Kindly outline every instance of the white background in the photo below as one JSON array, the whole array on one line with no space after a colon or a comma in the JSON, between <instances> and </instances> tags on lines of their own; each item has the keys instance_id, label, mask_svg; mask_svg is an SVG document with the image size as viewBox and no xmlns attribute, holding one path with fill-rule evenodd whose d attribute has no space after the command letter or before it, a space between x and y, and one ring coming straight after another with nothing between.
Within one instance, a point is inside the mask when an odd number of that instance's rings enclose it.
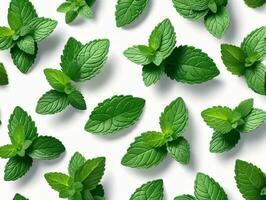
<instances>
[{"instance_id":1,"label":"white background","mask_svg":"<svg viewBox=\"0 0 266 200\"><path fill-rule=\"evenodd\" d=\"M53 171L66 172L69 159L75 151L79 151L87 158L102 156L107 156L106 170L103 180L107 200L127 200L137 187L150 180L161 178L164 180L165 194L164 199L171 200L176 196L186 193L193 194L193 190L196 173L200 171L208 174L214 178L222 185L231 200L238 200L242 199L234 180L234 165L236 159L241 159L255 163L266 171L265 159L266 141L265 126L251 134L243 135L240 142L236 148L230 152L220 155L209 153L209 147L212 131L202 120L200 114L203 109L216 105L227 105L233 107L246 98L254 98L256 107L266 110L265 97L254 93L247 86L243 79L232 75L225 68L220 58L220 44L225 42L239 45L242 40L249 32L265 24L265 8L250 9L240 0L229 1L229 7L232 18L232 24L230 29L222 40L215 39L205 29L201 22L192 22L181 17L174 9L171 0L160 1L152 0L144 14L134 23L126 28L116 28L114 15L116 0L98 0L94 8L95 19L85 21L80 19L70 25L64 24L64 15L56 12L56 9L64 0L49 1L32 0L39 15L56 19L59 23L54 33L39 45L38 57L31 71L26 75L21 74L13 64L8 51L0 53L0 59L6 66L10 82L8 86L0 88L0 117L3 123L0 129L0 145L8 144L9 140L7 132L7 121L15 106L19 105L25 109L36 122L39 133L55 136L63 142L67 151L62 157L54 161L45 161L35 162L29 173L21 179L15 182L4 182L3 175L6 160L0 160L0 200L11 200L17 191L32 200L58 200L58 193L50 188L43 177L44 173ZM165 18L169 18L174 25L177 36L177 45L184 44L192 45L208 53L215 61L221 73L217 78L201 85L187 85L175 82L165 77L154 86L148 88L142 83L141 67L132 63L121 54L126 48L135 44L145 44L153 28ZM85 97L88 107L86 111L80 111L70 108L60 114L49 116L43 116L35 113L36 103L40 96L50 88L44 76L43 71L46 67L59 69L60 57L63 48L70 35L84 43L94 39L103 38L109 38L111 43L108 61L99 75L93 79L78 85ZM188 166L184 166L168 158L157 167L146 170L130 169L121 165L120 161L133 139L141 133L148 130L159 130L159 117L165 106L179 96L184 98L190 113L189 127L184 135L191 145L192 161ZM96 136L84 131L84 125L94 107L100 102L116 94L132 94L146 99L145 111L136 125L114 136ZM0 0L0 25L7 25L6 19L9 0Z\"/></svg>"}]
</instances>

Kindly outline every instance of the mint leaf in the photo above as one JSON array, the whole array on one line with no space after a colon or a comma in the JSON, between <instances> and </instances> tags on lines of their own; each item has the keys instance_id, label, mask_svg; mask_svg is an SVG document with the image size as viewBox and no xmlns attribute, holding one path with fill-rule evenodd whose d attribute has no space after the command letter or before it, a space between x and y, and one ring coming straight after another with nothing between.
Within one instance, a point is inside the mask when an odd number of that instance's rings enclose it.
<instances>
[{"instance_id":1,"label":"mint leaf","mask_svg":"<svg viewBox=\"0 0 266 200\"><path fill-rule=\"evenodd\" d=\"M266 82L266 69L265 65L261 63L257 63L256 65L251 68L248 68L245 73L245 77L248 85L253 91L259 94L265 95L266 93L266 88L265 90Z\"/></svg>"},{"instance_id":2,"label":"mint leaf","mask_svg":"<svg viewBox=\"0 0 266 200\"><path fill-rule=\"evenodd\" d=\"M57 21L48 18L40 17L42 18L37 17L33 19L26 25L28 26L33 30L32 34L32 38L33 36L35 42L39 42L46 38L53 32L57 25Z\"/></svg>"},{"instance_id":3,"label":"mint leaf","mask_svg":"<svg viewBox=\"0 0 266 200\"><path fill-rule=\"evenodd\" d=\"M266 0L244 0L246 4L247 5L252 8L256 8L261 6L265 4Z\"/></svg>"},{"instance_id":4,"label":"mint leaf","mask_svg":"<svg viewBox=\"0 0 266 200\"><path fill-rule=\"evenodd\" d=\"M8 76L4 66L1 62L0 64L0 85L7 85L9 81L8 80Z\"/></svg>"},{"instance_id":5,"label":"mint leaf","mask_svg":"<svg viewBox=\"0 0 266 200\"><path fill-rule=\"evenodd\" d=\"M244 52L241 48L231 45L227 44L223 44L221 45L221 49L222 59L224 64L227 68L227 70L231 72L233 74L240 76L244 74L245 72L245 57L246 57Z\"/></svg>"},{"instance_id":6,"label":"mint leaf","mask_svg":"<svg viewBox=\"0 0 266 200\"><path fill-rule=\"evenodd\" d=\"M266 112L260 109L258 109L254 108L245 118L244 121L245 121L244 125L239 128L240 131L243 132L249 132L253 131L261 126L266 120Z\"/></svg>"},{"instance_id":7,"label":"mint leaf","mask_svg":"<svg viewBox=\"0 0 266 200\"><path fill-rule=\"evenodd\" d=\"M246 117L252 110L253 109L254 101L253 99L248 99L243 101L233 110L240 113L242 117Z\"/></svg>"},{"instance_id":8,"label":"mint leaf","mask_svg":"<svg viewBox=\"0 0 266 200\"><path fill-rule=\"evenodd\" d=\"M45 136L40 136L34 140L32 144L27 151L27 153L31 158L39 160L52 160L58 158L65 150L65 148L63 144L57 139L53 137Z\"/></svg>"},{"instance_id":9,"label":"mint leaf","mask_svg":"<svg viewBox=\"0 0 266 200\"><path fill-rule=\"evenodd\" d=\"M53 189L60 192L60 191L70 189L74 181L73 178L72 178L65 174L61 173L46 173L44 176L46 180L51 187Z\"/></svg>"},{"instance_id":10,"label":"mint leaf","mask_svg":"<svg viewBox=\"0 0 266 200\"><path fill-rule=\"evenodd\" d=\"M30 200L21 195L17 193L14 197L13 200Z\"/></svg>"},{"instance_id":11,"label":"mint leaf","mask_svg":"<svg viewBox=\"0 0 266 200\"><path fill-rule=\"evenodd\" d=\"M228 151L235 147L238 142L239 142L240 138L240 134L238 131L234 130L233 130L226 134L222 134L218 132L214 132L212 138L211 142L210 143L210 152L215 153L222 153L226 151Z\"/></svg>"},{"instance_id":12,"label":"mint leaf","mask_svg":"<svg viewBox=\"0 0 266 200\"><path fill-rule=\"evenodd\" d=\"M70 163L69 161L68 171L70 176L73 177L75 176L76 172L81 166L85 164L86 160L79 152L76 152L71 158Z\"/></svg>"},{"instance_id":13,"label":"mint leaf","mask_svg":"<svg viewBox=\"0 0 266 200\"><path fill-rule=\"evenodd\" d=\"M255 53L259 54L260 58L262 59L266 54L266 48L265 44L266 34L266 27L262 27L255 30L248 35L241 44L241 47L244 52L249 56L253 55Z\"/></svg>"},{"instance_id":14,"label":"mint leaf","mask_svg":"<svg viewBox=\"0 0 266 200\"><path fill-rule=\"evenodd\" d=\"M185 138L181 137L180 137L176 139L176 140L168 142L167 145L167 150L168 152L176 161L181 163L182 164L188 164L190 160L190 146L188 142L187 142Z\"/></svg>"},{"instance_id":15,"label":"mint leaf","mask_svg":"<svg viewBox=\"0 0 266 200\"><path fill-rule=\"evenodd\" d=\"M17 42L17 44L20 50L21 50L28 54L33 55L35 54L35 47L36 45L34 40L33 37L29 36L26 36L24 37Z\"/></svg>"},{"instance_id":16,"label":"mint leaf","mask_svg":"<svg viewBox=\"0 0 266 200\"><path fill-rule=\"evenodd\" d=\"M88 19L89 19L93 18L94 14L93 15L93 11L89 6L85 5L79 10L79 14L84 17Z\"/></svg>"},{"instance_id":17,"label":"mint leaf","mask_svg":"<svg viewBox=\"0 0 266 200\"><path fill-rule=\"evenodd\" d=\"M70 84L70 78L62 72L60 70L52 69L45 69L44 72L45 75L47 80L51 86L52 87L59 92L64 92L67 85Z\"/></svg>"},{"instance_id":18,"label":"mint leaf","mask_svg":"<svg viewBox=\"0 0 266 200\"><path fill-rule=\"evenodd\" d=\"M72 22L77 18L78 14L78 12L74 10L69 10L71 11L66 12L65 18L65 22L68 24Z\"/></svg>"},{"instance_id":19,"label":"mint leaf","mask_svg":"<svg viewBox=\"0 0 266 200\"><path fill-rule=\"evenodd\" d=\"M246 161L237 160L235 166L235 178L237 185L237 186L243 197L247 200L262 200L266 199L261 195L261 190L265 187L266 183L266 181L265 174L257 167L250 163L244 162Z\"/></svg>"},{"instance_id":20,"label":"mint leaf","mask_svg":"<svg viewBox=\"0 0 266 200\"><path fill-rule=\"evenodd\" d=\"M152 59L154 52L150 52L146 53L139 47L143 45L139 45L131 47L126 50L125 50L123 54L131 61L137 64L144 65L150 64L152 61Z\"/></svg>"},{"instance_id":21,"label":"mint leaf","mask_svg":"<svg viewBox=\"0 0 266 200\"><path fill-rule=\"evenodd\" d=\"M16 31L20 29L23 26L27 25L33 18L37 17L37 14L31 2L27 0L11 0L10 6L8 10L8 22L11 28L12 29Z\"/></svg>"},{"instance_id":22,"label":"mint leaf","mask_svg":"<svg viewBox=\"0 0 266 200\"><path fill-rule=\"evenodd\" d=\"M219 75L219 71L216 66L212 59L208 57L208 55L200 50L193 47L185 46L181 46L174 49L173 53L166 59L165 70L166 74L172 79L174 79L179 82L187 83L192 84L196 84L208 81Z\"/></svg>"},{"instance_id":23,"label":"mint leaf","mask_svg":"<svg viewBox=\"0 0 266 200\"><path fill-rule=\"evenodd\" d=\"M71 10L72 5L71 2L65 2L61 4L57 9L58 12L65 13Z\"/></svg>"},{"instance_id":24,"label":"mint leaf","mask_svg":"<svg viewBox=\"0 0 266 200\"><path fill-rule=\"evenodd\" d=\"M143 81L146 87L147 86L152 86L150 85L154 84L159 81L164 72L162 67L158 66L157 67L154 63L150 63L150 64L143 66L142 73Z\"/></svg>"},{"instance_id":25,"label":"mint leaf","mask_svg":"<svg viewBox=\"0 0 266 200\"><path fill-rule=\"evenodd\" d=\"M31 116L29 116L27 112L22 109L22 108L17 106L10 117L8 127L9 133L9 137L12 138L15 130L20 124L20 126L22 125L24 129L25 136L25 140L29 140L32 141L38 136L37 131L37 126L36 128L35 123L32 119Z\"/></svg>"},{"instance_id":26,"label":"mint leaf","mask_svg":"<svg viewBox=\"0 0 266 200\"><path fill-rule=\"evenodd\" d=\"M27 73L30 68L33 64L35 60L37 53L37 46L35 46L35 53L32 55L25 52L20 49L19 47L15 46L11 48L11 51L10 51L13 62L22 73Z\"/></svg>"},{"instance_id":27,"label":"mint leaf","mask_svg":"<svg viewBox=\"0 0 266 200\"><path fill-rule=\"evenodd\" d=\"M188 123L188 113L184 100L181 98L177 98L177 99L171 102L164 110L160 117L160 125L163 132L164 132L168 131L169 127L172 132L173 132L171 136L171 137L175 139L182 135L186 128Z\"/></svg>"},{"instance_id":28,"label":"mint leaf","mask_svg":"<svg viewBox=\"0 0 266 200\"><path fill-rule=\"evenodd\" d=\"M107 99L101 103L93 110L85 126L85 130L92 133L97 134L110 134L121 130L127 128L132 125L136 123L140 116L143 110L145 103L145 99L138 98L131 96L126 96L120 95L122 96L114 96L111 98Z\"/></svg>"},{"instance_id":29,"label":"mint leaf","mask_svg":"<svg viewBox=\"0 0 266 200\"><path fill-rule=\"evenodd\" d=\"M204 120L207 124L209 126L214 129L214 130L223 134L230 132L233 129L231 121L231 118L233 114L233 112L230 108L226 107L217 106L217 107L210 108L203 111L201 114Z\"/></svg>"},{"instance_id":30,"label":"mint leaf","mask_svg":"<svg viewBox=\"0 0 266 200\"><path fill-rule=\"evenodd\" d=\"M194 197L190 195L183 195L181 196L175 197L174 200L196 200L195 197Z\"/></svg>"},{"instance_id":31,"label":"mint leaf","mask_svg":"<svg viewBox=\"0 0 266 200\"><path fill-rule=\"evenodd\" d=\"M0 50L5 50L11 48L14 44L13 38L12 37L15 33L14 31L7 27L0 27Z\"/></svg>"},{"instance_id":32,"label":"mint leaf","mask_svg":"<svg viewBox=\"0 0 266 200\"><path fill-rule=\"evenodd\" d=\"M150 146L155 148L160 147L166 144L167 143L167 139L165 135L159 132L151 131L149 132L147 132L143 134L143 139L144 143L145 143Z\"/></svg>"},{"instance_id":33,"label":"mint leaf","mask_svg":"<svg viewBox=\"0 0 266 200\"><path fill-rule=\"evenodd\" d=\"M207 175L206 175L202 173L198 173L196 178L194 190L195 190L195 196L197 200L215 200L219 199L224 200L228 200L227 196L225 192L221 186L213 179Z\"/></svg>"},{"instance_id":34,"label":"mint leaf","mask_svg":"<svg viewBox=\"0 0 266 200\"><path fill-rule=\"evenodd\" d=\"M29 157L28 156L24 157L19 157L18 156L10 158L5 167L4 176L4 180L7 181L14 181L20 178L26 174L32 165L32 159Z\"/></svg>"},{"instance_id":35,"label":"mint leaf","mask_svg":"<svg viewBox=\"0 0 266 200\"><path fill-rule=\"evenodd\" d=\"M136 189L136 190L130 198L130 200L140 200L138 199L145 200L163 200L163 180L159 179L160 180L156 180L148 182L142 185L140 188Z\"/></svg>"},{"instance_id":36,"label":"mint leaf","mask_svg":"<svg viewBox=\"0 0 266 200\"><path fill-rule=\"evenodd\" d=\"M23 145L25 141L25 131L23 126L22 125L18 125L14 130L13 134L12 132L12 137L10 138L12 143L15 147L19 149L22 148Z\"/></svg>"},{"instance_id":37,"label":"mint leaf","mask_svg":"<svg viewBox=\"0 0 266 200\"><path fill-rule=\"evenodd\" d=\"M1 146L0 149L0 157L3 158L9 158L13 157L17 154L17 150L15 146L13 145L3 145L5 146Z\"/></svg>"},{"instance_id":38,"label":"mint leaf","mask_svg":"<svg viewBox=\"0 0 266 200\"><path fill-rule=\"evenodd\" d=\"M131 23L132 22L140 15L141 15L148 3L148 0L118 0L116 6L116 10L115 14L116 18L116 23L117 27L121 27Z\"/></svg>"},{"instance_id":39,"label":"mint leaf","mask_svg":"<svg viewBox=\"0 0 266 200\"><path fill-rule=\"evenodd\" d=\"M54 114L60 112L66 108L69 104L69 102L66 94L58 92L54 90L51 90L46 93L39 99L37 104L36 111L37 113L45 115L48 114Z\"/></svg>"},{"instance_id":40,"label":"mint leaf","mask_svg":"<svg viewBox=\"0 0 266 200\"><path fill-rule=\"evenodd\" d=\"M148 145L144 142L144 138L143 134L140 136L135 138L135 140L130 146L127 151L127 152L122 159L121 163L125 166L133 168L148 168L157 165L166 157L167 153L166 149L162 147L160 148L153 148Z\"/></svg>"},{"instance_id":41,"label":"mint leaf","mask_svg":"<svg viewBox=\"0 0 266 200\"><path fill-rule=\"evenodd\" d=\"M223 7L219 9L218 10L216 13L210 13L207 15L206 15L204 20L205 26L210 33L214 36L218 38L221 38L225 33L228 29L230 25L230 16L228 11L227 8Z\"/></svg>"},{"instance_id":42,"label":"mint leaf","mask_svg":"<svg viewBox=\"0 0 266 200\"><path fill-rule=\"evenodd\" d=\"M69 94L67 98L68 98L69 103L74 107L80 110L86 110L86 103L83 96L79 91L75 90Z\"/></svg>"}]
</instances>

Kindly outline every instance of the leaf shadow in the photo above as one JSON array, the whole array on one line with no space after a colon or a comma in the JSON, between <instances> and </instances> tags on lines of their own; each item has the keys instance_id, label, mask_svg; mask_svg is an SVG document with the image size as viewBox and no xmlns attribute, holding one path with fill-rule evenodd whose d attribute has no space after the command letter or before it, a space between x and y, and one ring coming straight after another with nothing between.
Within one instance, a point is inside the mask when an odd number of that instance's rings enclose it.
<instances>
[{"instance_id":1,"label":"leaf shadow","mask_svg":"<svg viewBox=\"0 0 266 200\"><path fill-rule=\"evenodd\" d=\"M166 76L162 76L162 77L155 86L154 86L156 90L157 90L161 93L166 94L164 93L170 92L171 89L177 84L179 84L176 81L172 80L165 75Z\"/></svg>"},{"instance_id":2,"label":"leaf shadow","mask_svg":"<svg viewBox=\"0 0 266 200\"><path fill-rule=\"evenodd\" d=\"M67 122L71 120L73 120L73 118L79 114L80 114L85 111L79 110L75 108L70 105L65 109L65 110L60 113L56 114L55 113L55 118L57 118L57 119L52 121L56 122L54 123L58 125L58 121L62 122L63 123Z\"/></svg>"},{"instance_id":3,"label":"leaf shadow","mask_svg":"<svg viewBox=\"0 0 266 200\"><path fill-rule=\"evenodd\" d=\"M229 28L223 37L223 40L225 40L230 43L233 43L234 39L235 40L237 36L238 27L239 23L237 23L237 18L236 14L235 9L232 4L232 3L229 2L227 8L228 6L228 10L230 15L230 24Z\"/></svg>"}]
</instances>

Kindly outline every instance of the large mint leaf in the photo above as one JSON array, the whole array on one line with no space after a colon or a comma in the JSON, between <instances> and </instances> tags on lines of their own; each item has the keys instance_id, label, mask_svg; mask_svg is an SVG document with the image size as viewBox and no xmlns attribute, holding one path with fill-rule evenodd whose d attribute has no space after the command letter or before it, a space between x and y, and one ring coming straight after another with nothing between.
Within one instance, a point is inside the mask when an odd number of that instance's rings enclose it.
<instances>
[{"instance_id":1,"label":"large mint leaf","mask_svg":"<svg viewBox=\"0 0 266 200\"><path fill-rule=\"evenodd\" d=\"M161 180L155 180L144 184L134 192L134 193L130 198L130 200L163 200L163 181Z\"/></svg>"},{"instance_id":2,"label":"large mint leaf","mask_svg":"<svg viewBox=\"0 0 266 200\"><path fill-rule=\"evenodd\" d=\"M193 47L185 46L181 46L174 49L173 53L166 59L165 70L167 75L172 79L185 83L196 84L208 81L219 75L219 71L216 66L212 59L205 53L200 50Z\"/></svg>"},{"instance_id":3,"label":"large mint leaf","mask_svg":"<svg viewBox=\"0 0 266 200\"><path fill-rule=\"evenodd\" d=\"M131 144L126 153L121 161L122 165L127 166L133 168L148 168L157 165L166 157L167 153L165 147L157 148L153 148L146 144L143 139L143 135L136 138L135 137L135 141Z\"/></svg>"},{"instance_id":4,"label":"large mint leaf","mask_svg":"<svg viewBox=\"0 0 266 200\"><path fill-rule=\"evenodd\" d=\"M175 140L167 143L167 149L169 153L176 161L181 163L182 164L188 164L190 160L190 146L186 139L182 137L180 137Z\"/></svg>"},{"instance_id":5,"label":"large mint leaf","mask_svg":"<svg viewBox=\"0 0 266 200\"><path fill-rule=\"evenodd\" d=\"M149 1L147 0L118 0L116 7L116 11L115 13L116 19L116 23L117 27L121 27L125 25L129 24L132 22L143 12Z\"/></svg>"},{"instance_id":6,"label":"large mint leaf","mask_svg":"<svg viewBox=\"0 0 266 200\"><path fill-rule=\"evenodd\" d=\"M68 171L70 176L73 177L74 177L76 172L86 161L86 159L78 152L76 152L71 158L71 159L68 166Z\"/></svg>"},{"instance_id":7,"label":"large mint leaf","mask_svg":"<svg viewBox=\"0 0 266 200\"><path fill-rule=\"evenodd\" d=\"M92 133L99 134L110 134L121 130L127 128L132 125L136 123L140 116L143 110L145 103L144 99L134 97L130 95L126 96L120 95L122 96L114 96L111 98L107 99L98 105L92 112L85 126L85 130Z\"/></svg>"}]
</instances>

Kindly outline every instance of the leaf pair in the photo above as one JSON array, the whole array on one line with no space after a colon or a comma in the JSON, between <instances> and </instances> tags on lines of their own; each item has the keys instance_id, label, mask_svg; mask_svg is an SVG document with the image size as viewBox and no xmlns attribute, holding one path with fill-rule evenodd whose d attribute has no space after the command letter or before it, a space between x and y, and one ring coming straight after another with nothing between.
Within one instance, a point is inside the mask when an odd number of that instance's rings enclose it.
<instances>
[{"instance_id":1,"label":"leaf pair","mask_svg":"<svg viewBox=\"0 0 266 200\"><path fill-rule=\"evenodd\" d=\"M265 42L266 36L266 27L262 27L255 30L248 35L241 44L241 46L239 47L227 44L221 44L221 51L223 63L232 74L240 76L244 76L249 87L255 92L266 96L266 67L262 62L266 54L266 46Z\"/></svg>"},{"instance_id":2,"label":"leaf pair","mask_svg":"<svg viewBox=\"0 0 266 200\"><path fill-rule=\"evenodd\" d=\"M238 188L242 195L244 199L249 200L265 200L266 198L266 178L265 173L260 170L259 168L252 164L241 160L237 160L235 166L235 178L237 185Z\"/></svg>"},{"instance_id":3,"label":"leaf pair","mask_svg":"<svg viewBox=\"0 0 266 200\"><path fill-rule=\"evenodd\" d=\"M175 47L176 43L176 34L172 25L169 19L166 19L157 26L155 28L151 34L149 40L149 46L142 45L138 45L131 47L124 51L124 55L131 61L139 65L143 65L142 72L143 80L146 86L149 86L158 82L164 73L169 77L174 80L185 83L194 84L198 84L210 80L219 75L219 71L216 66L212 59L208 57L208 55L200 50L193 47L187 46L183 46Z\"/></svg>"},{"instance_id":4,"label":"leaf pair","mask_svg":"<svg viewBox=\"0 0 266 200\"><path fill-rule=\"evenodd\" d=\"M98 74L101 70L103 66L107 59L107 55L109 50L109 40L105 39L98 40L94 40L84 45L83 45L74 38L70 38L64 48L63 53L61 57L61 70L49 69L45 69L44 71L46 78L53 89L45 93L39 100L36 108L36 112L40 114L53 114L58 113L64 110L69 104L74 107L81 110L86 110L86 103L82 94L72 85L72 81L77 82L83 82L92 78Z\"/></svg>"},{"instance_id":5,"label":"leaf pair","mask_svg":"<svg viewBox=\"0 0 266 200\"><path fill-rule=\"evenodd\" d=\"M253 131L261 126L265 122L266 118L266 112L260 109L253 108L253 99L248 99L241 102L235 109L231 109L227 107L218 106L204 110L202 113L202 116L204 120L210 127L214 129L213 137L210 143L210 151L214 153L220 153L231 150L239 142L240 138L240 133L247 133Z\"/></svg>"},{"instance_id":6,"label":"leaf pair","mask_svg":"<svg viewBox=\"0 0 266 200\"><path fill-rule=\"evenodd\" d=\"M68 24L72 22L76 19L78 15L80 15L85 18L89 19L93 18L93 14L92 7L96 1L97 0L66 0L66 2L62 3L57 9L57 11L62 13L66 13L65 18L65 22Z\"/></svg>"},{"instance_id":7,"label":"leaf pair","mask_svg":"<svg viewBox=\"0 0 266 200\"><path fill-rule=\"evenodd\" d=\"M0 85L2 86L3 85L7 85L9 81L8 80L8 76L4 66L3 63L0 63Z\"/></svg>"},{"instance_id":8,"label":"leaf pair","mask_svg":"<svg viewBox=\"0 0 266 200\"><path fill-rule=\"evenodd\" d=\"M256 8L262 6L266 3L266 0L244 0L246 4L247 5L252 8Z\"/></svg>"},{"instance_id":9,"label":"leaf pair","mask_svg":"<svg viewBox=\"0 0 266 200\"><path fill-rule=\"evenodd\" d=\"M227 4L227 0L173 0L174 6L179 14L183 16L185 18L193 20L199 20L203 18L204 18L204 22L205 26L210 33L214 36L218 38L221 38L225 33L228 29L230 25L230 17L227 7L226 9Z\"/></svg>"},{"instance_id":10,"label":"leaf pair","mask_svg":"<svg viewBox=\"0 0 266 200\"><path fill-rule=\"evenodd\" d=\"M167 152L177 161L183 164L188 164L190 160L190 147L188 142L182 136L187 126L188 122L188 112L184 102L182 98L176 98L170 105L166 107L164 111L161 115L160 120L161 132L151 131L143 133L139 137L135 138L135 141L131 144L123 158L121 162L124 166L135 168L149 168L153 166L157 165L167 156Z\"/></svg>"},{"instance_id":11,"label":"leaf pair","mask_svg":"<svg viewBox=\"0 0 266 200\"><path fill-rule=\"evenodd\" d=\"M114 96L111 98L105 100L101 103L99 103L97 107L93 110L85 126L85 130L94 134L101 134L105 135L112 134L116 132L120 131L129 127L136 123L143 111L145 104L145 100L141 98L134 97L129 95L125 96L121 95L119 96Z\"/></svg>"},{"instance_id":12,"label":"leaf pair","mask_svg":"<svg viewBox=\"0 0 266 200\"><path fill-rule=\"evenodd\" d=\"M202 173L198 173L195 181L194 190L194 196L188 195L184 195L176 197L175 198L174 200L228 200L228 199L227 195L222 187L212 178L207 175Z\"/></svg>"},{"instance_id":13,"label":"leaf pair","mask_svg":"<svg viewBox=\"0 0 266 200\"><path fill-rule=\"evenodd\" d=\"M9 132L9 136L12 144L5 145L0 148L0 157L3 158L9 158L9 159L5 167L4 179L7 181L13 181L18 179L25 175L28 171L32 165L33 160L52 160L58 158L65 150L64 145L57 139L53 137L47 136L38 136L37 129L34 122L28 114L20 107L16 107L13 112L9 120L8 128Z\"/></svg>"},{"instance_id":14,"label":"leaf pair","mask_svg":"<svg viewBox=\"0 0 266 200\"><path fill-rule=\"evenodd\" d=\"M38 48L37 44L47 37L53 32L57 25L56 21L48 18L38 17L36 12L32 4L27 0L11 0L10 6L8 12L8 21L10 28L6 27L0 27L0 50L10 49L11 56L14 63L17 67L22 73L27 73L30 68L33 64L37 55Z\"/></svg>"},{"instance_id":15,"label":"leaf pair","mask_svg":"<svg viewBox=\"0 0 266 200\"><path fill-rule=\"evenodd\" d=\"M13 200L30 200L21 195L17 193L14 197Z\"/></svg>"},{"instance_id":16,"label":"leaf pair","mask_svg":"<svg viewBox=\"0 0 266 200\"><path fill-rule=\"evenodd\" d=\"M85 159L80 153L76 152L72 157L69 163L68 167L68 171L69 175L63 173L53 172L44 174L46 180L51 187L53 189L59 192L59 198L67 198L70 200L104 200L104 192L103 187L100 182L104 173L105 167L105 157L100 157L88 160Z\"/></svg>"}]
</instances>

